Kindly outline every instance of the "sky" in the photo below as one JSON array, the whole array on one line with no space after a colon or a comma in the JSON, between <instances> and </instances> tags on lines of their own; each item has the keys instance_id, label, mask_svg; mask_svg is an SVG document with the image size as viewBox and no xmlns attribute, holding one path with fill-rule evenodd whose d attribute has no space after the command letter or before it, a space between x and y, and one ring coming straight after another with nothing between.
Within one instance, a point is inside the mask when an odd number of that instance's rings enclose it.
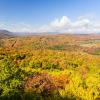
<instances>
[{"instance_id":1,"label":"sky","mask_svg":"<svg viewBox=\"0 0 100 100\"><path fill-rule=\"evenodd\" d=\"M5 29L14 32L33 32L37 33L44 32L48 32L73 33L100 33L100 0L0 0L0 29Z\"/></svg>"}]
</instances>

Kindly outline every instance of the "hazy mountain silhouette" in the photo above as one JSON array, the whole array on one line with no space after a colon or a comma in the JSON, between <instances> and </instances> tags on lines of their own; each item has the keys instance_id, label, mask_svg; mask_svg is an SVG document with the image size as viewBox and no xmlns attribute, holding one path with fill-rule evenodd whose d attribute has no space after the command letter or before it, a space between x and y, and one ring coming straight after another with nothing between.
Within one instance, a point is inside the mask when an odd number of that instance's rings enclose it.
<instances>
[{"instance_id":1,"label":"hazy mountain silhouette","mask_svg":"<svg viewBox=\"0 0 100 100\"><path fill-rule=\"evenodd\" d=\"M15 34L12 33L12 32L5 30L0 30L0 38L8 38L16 36L15 35Z\"/></svg>"}]
</instances>

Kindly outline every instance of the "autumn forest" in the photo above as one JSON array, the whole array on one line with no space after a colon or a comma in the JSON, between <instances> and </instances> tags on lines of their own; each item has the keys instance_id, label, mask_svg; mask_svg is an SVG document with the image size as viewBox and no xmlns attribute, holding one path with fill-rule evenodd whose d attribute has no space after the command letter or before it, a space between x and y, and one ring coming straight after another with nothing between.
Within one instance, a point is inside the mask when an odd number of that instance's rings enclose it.
<instances>
[{"instance_id":1,"label":"autumn forest","mask_svg":"<svg viewBox=\"0 0 100 100\"><path fill-rule=\"evenodd\" d=\"M5 37L0 39L0 100L100 100L100 35L96 34L95 35L91 34L59 34L48 34L44 35L37 35L27 36Z\"/></svg>"}]
</instances>

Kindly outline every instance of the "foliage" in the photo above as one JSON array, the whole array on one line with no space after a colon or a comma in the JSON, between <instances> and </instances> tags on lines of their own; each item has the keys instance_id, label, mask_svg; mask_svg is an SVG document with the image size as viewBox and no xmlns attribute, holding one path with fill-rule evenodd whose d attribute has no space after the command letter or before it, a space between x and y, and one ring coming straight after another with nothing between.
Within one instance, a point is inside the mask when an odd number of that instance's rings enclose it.
<instances>
[{"instance_id":1,"label":"foliage","mask_svg":"<svg viewBox=\"0 0 100 100\"><path fill-rule=\"evenodd\" d=\"M34 37L36 36L32 37L28 37L12 39L3 40L5 43L4 48L0 48L0 100L100 100L100 56L98 55L99 56L92 55L92 53L88 54L88 52L84 52L83 47L81 50L77 42L74 37L68 36L67 37L61 36L57 36L57 38L51 37L40 36ZM8 44L9 46L15 43L13 47L7 47ZM13 41L17 40L17 42L16 43ZM70 43L70 39L73 39ZM26 44L23 43L25 42Z\"/></svg>"}]
</instances>

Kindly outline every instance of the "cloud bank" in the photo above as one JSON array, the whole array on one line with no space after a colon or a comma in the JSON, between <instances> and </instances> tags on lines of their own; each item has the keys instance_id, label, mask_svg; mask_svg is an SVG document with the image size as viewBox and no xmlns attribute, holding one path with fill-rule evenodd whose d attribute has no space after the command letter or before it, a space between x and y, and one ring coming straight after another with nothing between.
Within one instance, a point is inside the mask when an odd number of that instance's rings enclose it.
<instances>
[{"instance_id":1,"label":"cloud bank","mask_svg":"<svg viewBox=\"0 0 100 100\"><path fill-rule=\"evenodd\" d=\"M48 32L52 32L67 33L100 33L100 23L96 21L93 19L82 16L77 18L76 21L72 21L71 19L66 16L62 16L61 18L58 18L45 25L35 28L33 26L22 23L17 25L10 25L2 24L0 25L0 29L5 29L15 32L32 32L37 33Z\"/></svg>"}]
</instances>

